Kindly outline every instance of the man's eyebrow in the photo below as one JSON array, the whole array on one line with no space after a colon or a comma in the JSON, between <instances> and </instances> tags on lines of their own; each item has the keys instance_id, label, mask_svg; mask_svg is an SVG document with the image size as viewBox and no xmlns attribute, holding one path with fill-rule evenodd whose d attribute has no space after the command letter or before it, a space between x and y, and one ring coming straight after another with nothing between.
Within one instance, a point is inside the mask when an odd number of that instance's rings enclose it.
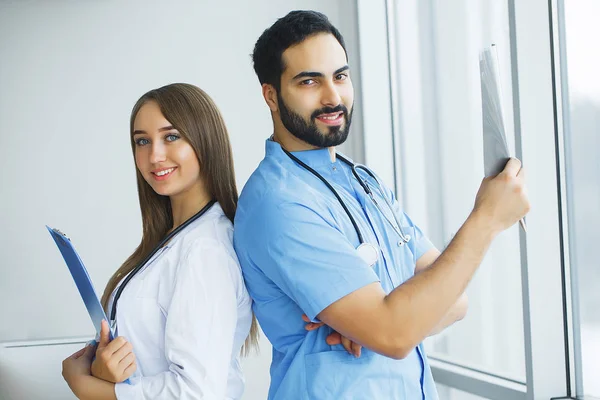
<instances>
[{"instance_id":1,"label":"man's eyebrow","mask_svg":"<svg viewBox=\"0 0 600 400\"><path fill-rule=\"evenodd\" d=\"M349 70L349 66L347 65L344 66L336 70L333 75L336 75L347 70Z\"/></svg>"},{"instance_id":2,"label":"man's eyebrow","mask_svg":"<svg viewBox=\"0 0 600 400\"><path fill-rule=\"evenodd\" d=\"M302 71L293 77L292 80L296 80L300 78L307 78L323 77L324 75L323 73L311 71ZM349 69L349 65L346 65L342 67L337 69L333 74L334 76L340 73Z\"/></svg>"},{"instance_id":3,"label":"man's eyebrow","mask_svg":"<svg viewBox=\"0 0 600 400\"><path fill-rule=\"evenodd\" d=\"M310 77L312 78L317 77L321 77L325 76L321 73L319 72L306 71L303 71L293 77L292 80L296 80L300 78Z\"/></svg>"}]
</instances>

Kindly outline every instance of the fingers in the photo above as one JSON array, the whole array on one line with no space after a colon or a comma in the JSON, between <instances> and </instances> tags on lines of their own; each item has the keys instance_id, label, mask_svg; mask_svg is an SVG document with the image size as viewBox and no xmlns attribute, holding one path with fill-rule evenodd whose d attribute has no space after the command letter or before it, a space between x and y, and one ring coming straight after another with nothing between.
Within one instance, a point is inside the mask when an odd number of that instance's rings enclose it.
<instances>
[{"instance_id":1,"label":"fingers","mask_svg":"<svg viewBox=\"0 0 600 400\"><path fill-rule=\"evenodd\" d=\"M307 331L311 331L319 328L325 324L322 322L317 323L311 322L311 320L305 315L307 314L303 314L302 317L303 321L307 323L305 326L305 328Z\"/></svg>"},{"instance_id":2,"label":"fingers","mask_svg":"<svg viewBox=\"0 0 600 400\"><path fill-rule=\"evenodd\" d=\"M341 335L337 332L333 331L330 335L328 335L326 339L326 343L331 346L341 344Z\"/></svg>"},{"instance_id":3,"label":"fingers","mask_svg":"<svg viewBox=\"0 0 600 400\"><path fill-rule=\"evenodd\" d=\"M132 354L133 348L131 344L132 343L127 342L120 348L115 352L113 353L112 358L113 358L120 361L119 362L126 358L129 354Z\"/></svg>"},{"instance_id":4,"label":"fingers","mask_svg":"<svg viewBox=\"0 0 600 400\"><path fill-rule=\"evenodd\" d=\"M360 357L361 353L362 346L359 344L355 342L351 342L352 344L352 353L358 358Z\"/></svg>"},{"instance_id":5,"label":"fingers","mask_svg":"<svg viewBox=\"0 0 600 400\"><path fill-rule=\"evenodd\" d=\"M118 365L118 367L124 371L125 370L132 364L135 363L136 359L134 353L130 351L125 357L121 359Z\"/></svg>"},{"instance_id":6,"label":"fingers","mask_svg":"<svg viewBox=\"0 0 600 400\"><path fill-rule=\"evenodd\" d=\"M111 355L118 351L119 349L128 343L126 339L124 337L120 336L119 336L109 343L104 349L104 351Z\"/></svg>"},{"instance_id":7,"label":"fingers","mask_svg":"<svg viewBox=\"0 0 600 400\"><path fill-rule=\"evenodd\" d=\"M515 158L510 158L505 166L503 171L499 174L503 175L502 174L510 176L517 176L522 166L521 161Z\"/></svg>"},{"instance_id":8,"label":"fingers","mask_svg":"<svg viewBox=\"0 0 600 400\"><path fill-rule=\"evenodd\" d=\"M106 320L102 320L101 325L100 339L98 347L106 347L109 343L110 339L109 338L109 326L107 321Z\"/></svg>"},{"instance_id":9,"label":"fingers","mask_svg":"<svg viewBox=\"0 0 600 400\"><path fill-rule=\"evenodd\" d=\"M362 345L354 342L335 331L328 335L326 339L326 343L331 346L342 344L348 353L353 355L358 358L361 354Z\"/></svg>"},{"instance_id":10,"label":"fingers","mask_svg":"<svg viewBox=\"0 0 600 400\"><path fill-rule=\"evenodd\" d=\"M343 336L341 338L341 342L343 346L349 354L353 354L352 347L352 341L347 338Z\"/></svg>"},{"instance_id":11,"label":"fingers","mask_svg":"<svg viewBox=\"0 0 600 400\"><path fill-rule=\"evenodd\" d=\"M136 371L137 367L137 365L135 361L134 361L126 368L124 370L122 374L122 381L126 380L127 379Z\"/></svg>"},{"instance_id":12,"label":"fingers","mask_svg":"<svg viewBox=\"0 0 600 400\"><path fill-rule=\"evenodd\" d=\"M129 378L133 374L137 368L136 359L134 353L130 352L122 359L115 365L113 373L117 382L122 382Z\"/></svg>"},{"instance_id":13,"label":"fingers","mask_svg":"<svg viewBox=\"0 0 600 400\"><path fill-rule=\"evenodd\" d=\"M78 358L82 357L86 358L91 361L95 354L95 350L96 350L95 346L93 345L88 344L83 350L84 350L80 356L76 358Z\"/></svg>"},{"instance_id":14,"label":"fingers","mask_svg":"<svg viewBox=\"0 0 600 400\"><path fill-rule=\"evenodd\" d=\"M130 367L130 376L137 368L130 366L136 364L136 358L133 352L133 346L124 337L120 336L109 342L107 346L99 349L96 354L96 358L91 364L91 371L93 376L109 382L115 383L124 381L128 377L123 377L124 371Z\"/></svg>"},{"instance_id":15,"label":"fingers","mask_svg":"<svg viewBox=\"0 0 600 400\"><path fill-rule=\"evenodd\" d=\"M361 353L362 345L358 344L343 336L341 336L341 340L342 344L348 353L355 356L356 358L360 357Z\"/></svg>"},{"instance_id":16,"label":"fingers","mask_svg":"<svg viewBox=\"0 0 600 400\"><path fill-rule=\"evenodd\" d=\"M319 328L325 324L323 323L313 323L311 322L307 324L306 323L305 328L308 332L309 331L315 330Z\"/></svg>"},{"instance_id":17,"label":"fingers","mask_svg":"<svg viewBox=\"0 0 600 400\"><path fill-rule=\"evenodd\" d=\"M133 351L132 345L122 336L116 338L108 344L108 346L99 349L96 354L96 360L101 360L100 364L109 370L111 370L124 358ZM112 372L111 377L116 379L117 373ZM103 372L99 371L100 377L102 377Z\"/></svg>"},{"instance_id":18,"label":"fingers","mask_svg":"<svg viewBox=\"0 0 600 400\"><path fill-rule=\"evenodd\" d=\"M345 349L348 353L353 355L358 358L361 354L362 346L341 335L340 333L334 331L326 337L326 343L331 346L342 344ZM325 324L323 322L317 323L311 322L307 315L303 313L302 320L307 323L304 328L308 331L311 331L317 329ZM127 347L128 346L124 346L120 349L118 354L125 354ZM129 357L129 354L126 356Z\"/></svg>"},{"instance_id":19,"label":"fingers","mask_svg":"<svg viewBox=\"0 0 600 400\"><path fill-rule=\"evenodd\" d=\"M77 351L68 357L68 358L72 358L76 359L82 356L85 352L89 346L87 346Z\"/></svg>"}]
</instances>

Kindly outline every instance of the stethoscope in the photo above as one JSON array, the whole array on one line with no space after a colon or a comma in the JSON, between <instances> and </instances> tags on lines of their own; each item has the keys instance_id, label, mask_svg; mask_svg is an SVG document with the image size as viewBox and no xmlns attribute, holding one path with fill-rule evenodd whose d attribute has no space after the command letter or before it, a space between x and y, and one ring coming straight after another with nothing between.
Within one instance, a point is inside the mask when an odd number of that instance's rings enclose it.
<instances>
[{"instance_id":1,"label":"stethoscope","mask_svg":"<svg viewBox=\"0 0 600 400\"><path fill-rule=\"evenodd\" d=\"M117 302L127 284L144 266L160 249L175 236L192 223L197 220L209 210L217 201L213 199L199 211L171 232L150 252L148 256L129 273L123 281L115 294L113 301L111 312L110 322L111 328L116 320Z\"/></svg>"},{"instance_id":2,"label":"stethoscope","mask_svg":"<svg viewBox=\"0 0 600 400\"><path fill-rule=\"evenodd\" d=\"M383 191L381 183L376 176L370 169L363 165L354 163L337 153L336 157L350 167L354 176L358 182L387 222L398 235L400 240L397 245L401 246L409 242L411 237L405 234L388 198ZM360 243L356 249L361 257L369 266L373 266L377 261L379 256L379 252L376 246L370 243L366 242L358 225L342 198L335 189L323 176L282 147L282 149L291 159L318 178L322 181L335 196L350 220L357 234ZM393 223L383 211L376 199L370 186L360 175L358 170L362 170L375 180L379 193L384 200L394 219Z\"/></svg>"}]
</instances>

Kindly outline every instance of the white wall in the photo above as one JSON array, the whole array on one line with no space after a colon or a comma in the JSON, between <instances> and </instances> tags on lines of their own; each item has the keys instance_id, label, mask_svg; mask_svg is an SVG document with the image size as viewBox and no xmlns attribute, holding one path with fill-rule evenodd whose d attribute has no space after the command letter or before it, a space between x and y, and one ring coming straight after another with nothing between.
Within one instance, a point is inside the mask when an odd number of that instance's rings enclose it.
<instances>
[{"instance_id":1,"label":"white wall","mask_svg":"<svg viewBox=\"0 0 600 400\"><path fill-rule=\"evenodd\" d=\"M76 1L54 1L0 2L0 159L1 221L0 246L0 341L29 341L92 336L91 324L61 257L43 225L59 227L70 236L80 253L99 292L111 274L134 249L141 235L133 162L129 145L128 122L131 108L139 96L150 89L173 82L188 82L198 85L211 95L224 115L232 139L239 190L264 155L264 141L271 133L270 115L260 95L260 88L251 66L250 54L259 35L279 17L296 8L320 10L328 15L346 37L356 84L359 91L356 37L356 8L354 2L343 0L319 1L315 0L193 1L164 2L95 0ZM261 355L246 361L247 385L246 399L264 399L268 385L269 345L263 337ZM362 156L359 133L362 120L359 108L355 114L354 140L344 150L361 162ZM44 357L50 352L41 346L40 350L23 352L23 357ZM60 377L58 363L52 373Z\"/></svg>"}]
</instances>

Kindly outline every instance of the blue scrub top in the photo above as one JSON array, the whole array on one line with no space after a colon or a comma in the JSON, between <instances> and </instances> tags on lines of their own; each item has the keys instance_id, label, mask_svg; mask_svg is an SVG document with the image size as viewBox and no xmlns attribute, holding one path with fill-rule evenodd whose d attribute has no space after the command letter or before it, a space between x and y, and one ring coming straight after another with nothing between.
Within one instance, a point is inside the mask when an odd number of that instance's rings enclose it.
<instances>
[{"instance_id":1,"label":"blue scrub top","mask_svg":"<svg viewBox=\"0 0 600 400\"><path fill-rule=\"evenodd\" d=\"M308 333L301 317L304 312L313 320L326 307L361 287L379 281L386 294L413 276L417 259L433 246L416 225L403 213L390 190L383 188L406 234L412 236L408 245L398 246L399 237L367 195L352 174L351 168L340 160L331 161L328 149L322 149L292 153L321 174L338 192L359 226L365 241L376 245L380 250L378 262L370 268L355 249L360 243L351 221L331 191L316 177L289 158L278 143L267 139L265 157L246 184L240 197L234 224L234 242L248 290L254 301L254 311L264 332L273 346L269 399L277 400L302 399L415 399L438 400L437 392L422 344L401 360L393 360L363 347L360 359L348 354L342 345L328 346L325 339L333 331L327 325ZM379 192L376 188L373 193L390 221L395 221ZM377 188L376 181L361 171L371 186Z\"/></svg>"}]
</instances>

